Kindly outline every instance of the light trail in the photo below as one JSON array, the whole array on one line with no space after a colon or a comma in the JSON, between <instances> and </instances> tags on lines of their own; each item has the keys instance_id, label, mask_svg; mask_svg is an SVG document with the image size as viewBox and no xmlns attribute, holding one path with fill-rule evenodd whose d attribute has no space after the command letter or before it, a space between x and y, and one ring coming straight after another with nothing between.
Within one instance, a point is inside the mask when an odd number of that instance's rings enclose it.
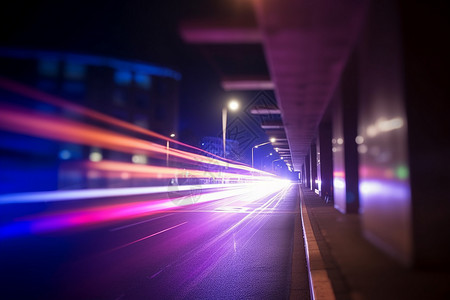
<instances>
[{"instance_id":1,"label":"light trail","mask_svg":"<svg viewBox=\"0 0 450 300\"><path fill-rule=\"evenodd\" d=\"M120 221L137 218L154 214L173 210L194 203L191 201L176 201L185 198L193 197L191 195L172 199L163 198L146 201L139 201L116 204L107 204L62 211L50 212L34 215L21 217L14 222L0 227L0 239L27 234L41 234L73 228L83 228L94 225L99 225L115 221ZM278 183L259 182L257 183L238 185L228 185L228 189L209 192L203 192L195 196L195 204L203 203L225 199L228 201L234 201L237 199L245 203L251 203L276 192L286 187Z\"/></svg>"},{"instance_id":2,"label":"light trail","mask_svg":"<svg viewBox=\"0 0 450 300\"><path fill-rule=\"evenodd\" d=\"M201 149L170 138L149 130L138 126L96 111L73 103L64 99L57 97L20 83L0 76L0 87L11 92L58 107L86 116L92 119L96 120L132 131L143 134L176 144L213 156L221 160L233 163L238 163L231 160L224 158Z\"/></svg>"},{"instance_id":3,"label":"light trail","mask_svg":"<svg viewBox=\"0 0 450 300\"><path fill-rule=\"evenodd\" d=\"M12 216L6 215L0 224L0 239L70 230L85 230L95 226L103 226L112 222L126 221L165 212L173 212L191 204L214 203L228 205L238 203L243 205L255 203L284 189L288 183L274 175L234 161L228 160L153 132L23 85L19 83L0 77L0 88L33 99L76 113L83 117L132 132L178 144L215 157L209 157L168 147L154 142L120 133L111 128L107 129L48 113L21 107L11 104L0 103L0 130L43 139L82 146L96 147L116 153L140 154L163 161L169 157L181 167L171 167L106 160L94 161L64 161L55 156L54 161L61 167L59 175L69 176L74 169L80 177L91 181L95 172L95 179L106 179L106 185L120 178L120 184L134 184L125 180L131 179L153 179L143 182L157 186L63 190L6 194L0 195L0 205L7 209L17 209ZM267 210L275 198L251 211L243 220ZM45 205L47 211L19 214L32 204ZM177 185L171 186L161 185L168 179L174 179ZM177 180L186 179L189 184L178 185ZM220 184L199 184L206 181L223 182ZM66 205L61 204L65 201L72 201ZM34 156L31 148L29 155Z\"/></svg>"},{"instance_id":4,"label":"light trail","mask_svg":"<svg viewBox=\"0 0 450 300\"><path fill-rule=\"evenodd\" d=\"M106 148L112 150L133 154L137 152L142 152L152 156L159 155L160 159L168 154L173 157L179 158L196 163L202 163L256 173L261 175L270 176L274 176L273 174L248 167L240 164L230 163L216 159L171 148L169 149L161 145L151 142L127 136L93 126L70 120L35 112L31 110L18 108L10 105L0 105L0 128L9 131L48 139L90 146L94 146Z\"/></svg>"},{"instance_id":5,"label":"light trail","mask_svg":"<svg viewBox=\"0 0 450 300\"><path fill-rule=\"evenodd\" d=\"M103 160L99 162L89 162L91 161L82 162L81 165L91 170L106 171L104 175L106 177L122 177L124 173L133 177L152 178L159 178L157 179L166 178L197 178L201 179L210 178L221 178L241 180L246 179L251 180L255 180L255 176L236 173L209 171L193 169L184 169L144 165L136 165L136 164ZM266 179L266 177L262 177L261 179Z\"/></svg>"},{"instance_id":6,"label":"light trail","mask_svg":"<svg viewBox=\"0 0 450 300\"><path fill-rule=\"evenodd\" d=\"M43 192L32 192L8 194L0 195L0 205L10 204L25 203L56 202L78 200L85 200L101 198L118 197L125 197L143 195L147 195L165 193L190 191L201 190L220 189L224 190L232 188L235 189L248 187L249 184L197 184L195 185L165 186L161 186L126 188L84 189L86 190L63 190ZM271 182L277 184L282 184L286 181L280 179Z\"/></svg>"}]
</instances>

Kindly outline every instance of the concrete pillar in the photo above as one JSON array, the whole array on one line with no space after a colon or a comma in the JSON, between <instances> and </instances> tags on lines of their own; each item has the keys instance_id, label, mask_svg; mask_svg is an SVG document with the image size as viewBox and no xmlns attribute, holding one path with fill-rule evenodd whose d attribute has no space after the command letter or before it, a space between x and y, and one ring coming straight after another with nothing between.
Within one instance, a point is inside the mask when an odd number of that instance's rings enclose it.
<instances>
[{"instance_id":1,"label":"concrete pillar","mask_svg":"<svg viewBox=\"0 0 450 300\"><path fill-rule=\"evenodd\" d=\"M310 155L308 154L305 158L305 187L310 188L311 186L310 182L311 178L310 167Z\"/></svg>"},{"instance_id":2,"label":"concrete pillar","mask_svg":"<svg viewBox=\"0 0 450 300\"><path fill-rule=\"evenodd\" d=\"M306 178L305 163L302 164L301 173L301 183L304 185L302 186L306 186Z\"/></svg>"},{"instance_id":3,"label":"concrete pillar","mask_svg":"<svg viewBox=\"0 0 450 300\"><path fill-rule=\"evenodd\" d=\"M340 84L336 90L331 104L333 109L331 110L332 118L332 145L333 167L333 191L335 208L344 213L359 213L358 172L358 157L356 147L355 139L357 135L357 106L358 102L357 83L357 74L356 61L354 56L352 56L343 72L341 79Z\"/></svg>"},{"instance_id":4,"label":"concrete pillar","mask_svg":"<svg viewBox=\"0 0 450 300\"><path fill-rule=\"evenodd\" d=\"M400 25L403 44L402 48L404 73L403 82L408 134L409 173L406 164L403 168L397 167L396 174L409 178L411 184L412 218L414 265L421 268L446 270L450 269L450 239L445 235L450 227L450 200L448 187L450 180L450 163L449 159L450 147L449 134L450 130L448 110L444 108L450 97L450 89L448 81L448 73L450 69L450 62L449 58L450 48L447 38L450 31L446 3L427 2L421 3L406 1L400 1Z\"/></svg>"},{"instance_id":5,"label":"concrete pillar","mask_svg":"<svg viewBox=\"0 0 450 300\"><path fill-rule=\"evenodd\" d=\"M320 184L320 194L323 199L328 199L326 200L332 202L332 194L333 172L333 168L332 145L331 141L332 139L332 128L331 123L327 121L328 122L322 122L319 126L319 134L317 142L318 150L318 177Z\"/></svg>"},{"instance_id":6,"label":"concrete pillar","mask_svg":"<svg viewBox=\"0 0 450 300\"><path fill-rule=\"evenodd\" d=\"M366 25L357 48L359 61L359 81L360 103L358 136L358 149L360 161L359 173L360 177L360 193L362 212L362 223L365 236L374 244L404 264L411 266L413 259L411 200L409 176L407 129L408 125L406 118L402 60L400 27L398 15L394 1L387 0L371 1Z\"/></svg>"},{"instance_id":7,"label":"concrete pillar","mask_svg":"<svg viewBox=\"0 0 450 300\"><path fill-rule=\"evenodd\" d=\"M315 141L310 147L310 152L309 156L310 162L310 189L313 191L317 190L317 181L316 183L317 177L317 153Z\"/></svg>"}]
</instances>

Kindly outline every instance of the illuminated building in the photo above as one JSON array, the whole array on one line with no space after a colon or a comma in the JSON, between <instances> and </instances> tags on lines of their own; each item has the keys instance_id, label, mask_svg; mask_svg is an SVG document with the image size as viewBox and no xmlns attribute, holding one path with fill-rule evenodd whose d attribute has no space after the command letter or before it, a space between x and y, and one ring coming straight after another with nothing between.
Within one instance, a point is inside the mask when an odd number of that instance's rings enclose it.
<instances>
[{"instance_id":1,"label":"illuminated building","mask_svg":"<svg viewBox=\"0 0 450 300\"><path fill-rule=\"evenodd\" d=\"M31 92L25 97L1 89L2 102L14 104L20 103L36 111L62 116L79 121L94 123L84 117L75 115L67 110L36 102L34 98L42 91L46 97L54 96L86 108L94 110L118 119L167 136L178 129L178 87L181 76L178 72L156 65L122 60L114 58L68 53L0 48L0 75L5 79L23 84L25 88L19 88L22 92L30 88ZM133 155L72 143L58 143L5 132L2 133L1 151L6 153L2 159L4 177L1 192L9 192L104 186L115 186L124 184L124 179L118 182L97 180L95 173L87 174L73 170L65 163L85 159L96 161L106 159L145 164L149 159L138 152ZM103 125L105 129L118 130L110 125ZM22 175L26 173L29 180L23 181ZM140 185L139 181L125 184Z\"/></svg>"}]
</instances>

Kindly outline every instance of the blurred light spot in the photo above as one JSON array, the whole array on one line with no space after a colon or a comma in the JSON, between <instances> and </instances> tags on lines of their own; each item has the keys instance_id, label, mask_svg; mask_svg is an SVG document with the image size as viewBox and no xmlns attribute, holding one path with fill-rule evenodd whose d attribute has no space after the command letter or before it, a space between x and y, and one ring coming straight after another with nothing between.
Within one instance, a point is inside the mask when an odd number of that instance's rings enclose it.
<instances>
[{"instance_id":1,"label":"blurred light spot","mask_svg":"<svg viewBox=\"0 0 450 300\"><path fill-rule=\"evenodd\" d=\"M334 188L337 189L344 189L346 185L345 184L345 180L344 180L341 178L334 178L333 183Z\"/></svg>"},{"instance_id":2,"label":"blurred light spot","mask_svg":"<svg viewBox=\"0 0 450 300\"><path fill-rule=\"evenodd\" d=\"M399 117L394 118L389 120L381 120L377 121L377 126L379 130L385 132L394 130L403 127L403 119Z\"/></svg>"},{"instance_id":3,"label":"blurred light spot","mask_svg":"<svg viewBox=\"0 0 450 300\"><path fill-rule=\"evenodd\" d=\"M332 144L336 144L336 139L333 138L332 140Z\"/></svg>"},{"instance_id":4,"label":"blurred light spot","mask_svg":"<svg viewBox=\"0 0 450 300\"><path fill-rule=\"evenodd\" d=\"M345 176L345 172L341 171L335 171L334 173L333 171L333 176L336 177L340 177L344 178Z\"/></svg>"},{"instance_id":5,"label":"blurred light spot","mask_svg":"<svg viewBox=\"0 0 450 300\"><path fill-rule=\"evenodd\" d=\"M365 145L358 145L357 150L360 154L362 154L367 153L368 149L369 148Z\"/></svg>"},{"instance_id":6,"label":"blurred light spot","mask_svg":"<svg viewBox=\"0 0 450 300\"><path fill-rule=\"evenodd\" d=\"M147 157L144 155L140 154L136 154L132 156L132 162L138 164L147 164Z\"/></svg>"},{"instance_id":7,"label":"blurred light spot","mask_svg":"<svg viewBox=\"0 0 450 300\"><path fill-rule=\"evenodd\" d=\"M371 125L367 127L367 134L369 137L373 137L377 135L378 134L378 130L376 126L372 125Z\"/></svg>"},{"instance_id":8,"label":"blurred light spot","mask_svg":"<svg viewBox=\"0 0 450 300\"><path fill-rule=\"evenodd\" d=\"M223 207L216 208L215 211L232 212L245 212L250 209L248 207L232 206L221 206Z\"/></svg>"},{"instance_id":9,"label":"blurred light spot","mask_svg":"<svg viewBox=\"0 0 450 300\"><path fill-rule=\"evenodd\" d=\"M343 139L341 138L339 138L338 137L337 142L339 145L343 144Z\"/></svg>"},{"instance_id":10,"label":"blurred light spot","mask_svg":"<svg viewBox=\"0 0 450 300\"><path fill-rule=\"evenodd\" d=\"M403 127L404 123L403 119L399 117L397 117L389 120L380 119L374 124L376 125L371 125L367 127L367 135L371 137L375 137L378 133L391 131Z\"/></svg>"},{"instance_id":11,"label":"blurred light spot","mask_svg":"<svg viewBox=\"0 0 450 300\"><path fill-rule=\"evenodd\" d=\"M59 157L63 160L67 160L71 158L71 152L69 150L65 149L63 150L61 150L59 154Z\"/></svg>"},{"instance_id":12,"label":"blurred light spot","mask_svg":"<svg viewBox=\"0 0 450 300\"><path fill-rule=\"evenodd\" d=\"M103 157L101 153L97 151L94 151L90 153L89 158L91 161L96 162L100 161L104 158Z\"/></svg>"},{"instance_id":13,"label":"blurred light spot","mask_svg":"<svg viewBox=\"0 0 450 300\"><path fill-rule=\"evenodd\" d=\"M230 101L228 105L228 108L233 111L236 111L239 107L239 103L238 101L233 99L233 100Z\"/></svg>"},{"instance_id":14,"label":"blurred light spot","mask_svg":"<svg viewBox=\"0 0 450 300\"><path fill-rule=\"evenodd\" d=\"M407 166L402 165L398 167L397 167L395 171L396 176L400 179L407 179L409 176L409 170Z\"/></svg>"},{"instance_id":15,"label":"blurred light spot","mask_svg":"<svg viewBox=\"0 0 450 300\"><path fill-rule=\"evenodd\" d=\"M359 145L363 143L364 142L364 138L362 136L358 136L355 138L355 142Z\"/></svg>"}]
</instances>

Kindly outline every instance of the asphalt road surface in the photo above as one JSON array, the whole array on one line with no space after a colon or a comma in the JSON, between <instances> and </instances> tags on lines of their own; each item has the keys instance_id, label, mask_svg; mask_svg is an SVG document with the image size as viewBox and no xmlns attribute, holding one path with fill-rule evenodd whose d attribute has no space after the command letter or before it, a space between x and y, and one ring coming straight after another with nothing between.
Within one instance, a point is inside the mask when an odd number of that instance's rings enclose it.
<instances>
[{"instance_id":1,"label":"asphalt road surface","mask_svg":"<svg viewBox=\"0 0 450 300\"><path fill-rule=\"evenodd\" d=\"M295 213L298 207L297 187L294 185L277 193L254 202L234 198L184 206L177 209L138 218L103 223L89 228L66 230L36 235L29 235L0 240L1 299L289 299L289 294Z\"/></svg>"}]
</instances>

